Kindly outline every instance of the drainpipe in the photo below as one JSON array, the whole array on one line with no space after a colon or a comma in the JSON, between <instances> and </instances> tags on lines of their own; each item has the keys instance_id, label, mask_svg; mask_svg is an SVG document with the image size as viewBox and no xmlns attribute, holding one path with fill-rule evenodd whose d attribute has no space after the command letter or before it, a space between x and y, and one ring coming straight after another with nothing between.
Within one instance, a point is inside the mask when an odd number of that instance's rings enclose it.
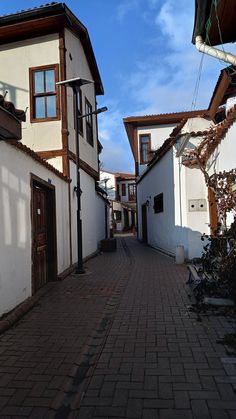
<instances>
[{"instance_id":1,"label":"drainpipe","mask_svg":"<svg viewBox=\"0 0 236 419\"><path fill-rule=\"evenodd\" d=\"M195 41L196 48L201 52L214 57L236 66L236 56L230 53L226 52L223 51L214 47L210 46L205 43L200 35L198 36L196 36Z\"/></svg>"}]
</instances>

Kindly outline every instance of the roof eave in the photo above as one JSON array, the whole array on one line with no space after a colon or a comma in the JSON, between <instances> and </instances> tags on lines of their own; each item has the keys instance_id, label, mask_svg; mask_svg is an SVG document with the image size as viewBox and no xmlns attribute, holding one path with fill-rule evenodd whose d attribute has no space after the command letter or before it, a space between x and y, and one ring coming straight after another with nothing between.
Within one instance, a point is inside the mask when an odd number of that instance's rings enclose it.
<instances>
[{"instance_id":1,"label":"roof eave","mask_svg":"<svg viewBox=\"0 0 236 419\"><path fill-rule=\"evenodd\" d=\"M56 3L46 6L28 10L16 14L0 17L0 44L8 43L29 38L32 38L47 33L56 33L60 31L62 27L67 27L80 37L81 42L88 58L90 68L95 84L95 91L97 95L104 95L104 90L91 42L88 32L86 28L64 3ZM30 22L34 22L34 27L30 29L29 24ZM36 28L36 20L38 24L38 28ZM20 29L20 37L18 32Z\"/></svg>"}]
</instances>

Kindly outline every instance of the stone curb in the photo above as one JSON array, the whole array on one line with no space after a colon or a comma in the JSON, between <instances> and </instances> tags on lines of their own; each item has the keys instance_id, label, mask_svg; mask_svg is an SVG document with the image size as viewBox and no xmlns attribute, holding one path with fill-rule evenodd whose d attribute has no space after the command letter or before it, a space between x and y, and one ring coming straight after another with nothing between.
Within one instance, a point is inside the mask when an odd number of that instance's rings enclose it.
<instances>
[{"instance_id":1,"label":"stone curb","mask_svg":"<svg viewBox=\"0 0 236 419\"><path fill-rule=\"evenodd\" d=\"M0 321L0 334L4 333L7 330L11 327L17 322L28 312L36 305L41 298L53 288L54 288L57 282L56 281L54 282L50 282L47 284L41 289L33 296L28 298L14 309L3 317Z\"/></svg>"}]
</instances>

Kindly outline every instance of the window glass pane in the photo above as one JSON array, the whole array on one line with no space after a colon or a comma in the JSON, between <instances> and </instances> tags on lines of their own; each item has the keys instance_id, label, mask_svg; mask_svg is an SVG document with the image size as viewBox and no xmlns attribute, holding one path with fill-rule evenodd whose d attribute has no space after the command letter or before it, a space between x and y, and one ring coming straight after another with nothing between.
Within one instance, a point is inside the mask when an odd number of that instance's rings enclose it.
<instances>
[{"instance_id":1,"label":"window glass pane","mask_svg":"<svg viewBox=\"0 0 236 419\"><path fill-rule=\"evenodd\" d=\"M150 137L148 135L144 136L146 135L142 135L141 138L141 142L142 144L150 142L149 141Z\"/></svg>"},{"instance_id":2,"label":"window glass pane","mask_svg":"<svg viewBox=\"0 0 236 419\"><path fill-rule=\"evenodd\" d=\"M44 91L44 72L42 71L38 71L34 73L34 92L37 93L43 93Z\"/></svg>"},{"instance_id":3,"label":"window glass pane","mask_svg":"<svg viewBox=\"0 0 236 419\"><path fill-rule=\"evenodd\" d=\"M47 117L56 117L56 96L49 96L46 98L47 102Z\"/></svg>"},{"instance_id":4,"label":"window glass pane","mask_svg":"<svg viewBox=\"0 0 236 419\"><path fill-rule=\"evenodd\" d=\"M46 86L46 92L54 92L55 90L55 74L54 70L47 70L46 72L45 70Z\"/></svg>"},{"instance_id":5,"label":"window glass pane","mask_svg":"<svg viewBox=\"0 0 236 419\"><path fill-rule=\"evenodd\" d=\"M43 97L38 97L36 98L35 99L35 117L38 118L45 118L45 98Z\"/></svg>"},{"instance_id":6,"label":"window glass pane","mask_svg":"<svg viewBox=\"0 0 236 419\"><path fill-rule=\"evenodd\" d=\"M144 143L143 145L142 143L142 159L144 162L148 161L148 144Z\"/></svg>"}]
</instances>

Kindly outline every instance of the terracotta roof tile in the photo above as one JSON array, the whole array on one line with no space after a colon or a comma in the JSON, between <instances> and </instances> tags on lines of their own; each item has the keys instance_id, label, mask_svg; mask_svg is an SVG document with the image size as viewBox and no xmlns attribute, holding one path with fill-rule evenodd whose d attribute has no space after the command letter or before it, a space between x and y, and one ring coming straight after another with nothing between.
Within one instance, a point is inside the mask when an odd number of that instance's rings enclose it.
<instances>
[{"instance_id":1,"label":"terracotta roof tile","mask_svg":"<svg viewBox=\"0 0 236 419\"><path fill-rule=\"evenodd\" d=\"M19 142L11 142L10 145L18 149L28 155L36 161L42 165L55 174L62 179L67 182L69 182L71 181L68 177L64 176L61 172L54 167L45 160L42 158L35 152L25 145Z\"/></svg>"},{"instance_id":2,"label":"terracotta roof tile","mask_svg":"<svg viewBox=\"0 0 236 419\"><path fill-rule=\"evenodd\" d=\"M24 121L26 120L26 116L24 111L22 110L16 109L13 103L5 100L4 96L0 95L0 106L6 110L10 113L17 119L20 121Z\"/></svg>"},{"instance_id":3,"label":"terracotta roof tile","mask_svg":"<svg viewBox=\"0 0 236 419\"><path fill-rule=\"evenodd\" d=\"M5 15L0 15L0 17L5 17L17 15L20 13L30 12L31 11L47 7L52 6L58 4L60 4L60 2L50 2L52 3L47 3L37 6L30 8L19 10L13 13L3 14Z\"/></svg>"},{"instance_id":4,"label":"terracotta roof tile","mask_svg":"<svg viewBox=\"0 0 236 419\"><path fill-rule=\"evenodd\" d=\"M175 117L179 116L183 118L185 117L189 118L192 115L198 115L208 114L208 110L204 109L200 109L200 110L187 111L175 112L169 113L153 114L138 116L129 116L124 118L125 123L126 122L130 122L127 120L132 120L147 119L159 118L172 116Z\"/></svg>"}]
</instances>

